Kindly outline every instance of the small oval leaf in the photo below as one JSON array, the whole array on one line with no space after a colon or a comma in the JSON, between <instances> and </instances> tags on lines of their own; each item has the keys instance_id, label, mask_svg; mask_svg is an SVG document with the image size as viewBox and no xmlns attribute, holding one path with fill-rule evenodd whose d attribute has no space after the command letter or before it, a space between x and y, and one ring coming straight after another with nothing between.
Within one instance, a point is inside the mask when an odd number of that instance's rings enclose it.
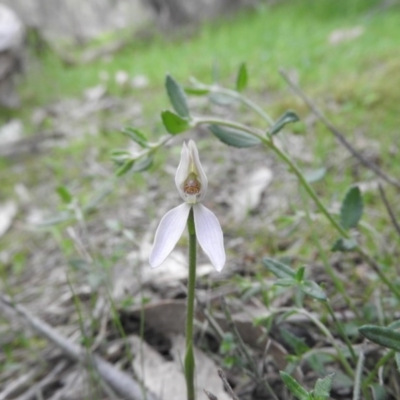
<instances>
[{"instance_id":1,"label":"small oval leaf","mask_svg":"<svg viewBox=\"0 0 400 400\"><path fill-rule=\"evenodd\" d=\"M64 186L58 186L56 190L57 193L61 199L65 204L69 204L72 202L73 198L73 197L69 190Z\"/></svg>"},{"instance_id":2,"label":"small oval leaf","mask_svg":"<svg viewBox=\"0 0 400 400\"><path fill-rule=\"evenodd\" d=\"M153 155L148 155L148 156L143 158L138 161L136 161L134 167L133 165L132 171L137 172L141 172L146 170L151 167L151 166L153 162Z\"/></svg>"},{"instance_id":3,"label":"small oval leaf","mask_svg":"<svg viewBox=\"0 0 400 400\"><path fill-rule=\"evenodd\" d=\"M283 129L283 127L289 123L291 123L299 121L300 119L299 117L294 111L288 110L281 116L278 119L275 123L270 129L269 133L271 136L276 135L279 131Z\"/></svg>"},{"instance_id":4,"label":"small oval leaf","mask_svg":"<svg viewBox=\"0 0 400 400\"><path fill-rule=\"evenodd\" d=\"M166 77L165 85L167 92L168 96L173 107L179 116L184 117L189 117L189 111L186 96L184 91L182 87L168 74Z\"/></svg>"},{"instance_id":5,"label":"small oval leaf","mask_svg":"<svg viewBox=\"0 0 400 400\"><path fill-rule=\"evenodd\" d=\"M373 325L365 325L359 328L359 332L371 341L380 345L394 350L400 353L400 332L389 328Z\"/></svg>"},{"instance_id":6,"label":"small oval leaf","mask_svg":"<svg viewBox=\"0 0 400 400\"><path fill-rule=\"evenodd\" d=\"M279 286L286 287L290 287L297 286L297 284L298 284L296 280L291 278L278 278L274 283L274 285Z\"/></svg>"},{"instance_id":7,"label":"small oval leaf","mask_svg":"<svg viewBox=\"0 0 400 400\"><path fill-rule=\"evenodd\" d=\"M280 371L280 375L286 387L288 388L290 392L300 400L309 400L310 398L309 394L295 379L285 372L284 371Z\"/></svg>"},{"instance_id":8,"label":"small oval leaf","mask_svg":"<svg viewBox=\"0 0 400 400\"><path fill-rule=\"evenodd\" d=\"M345 252L354 250L357 246L357 241L353 238L345 239L347 238L339 238L333 245L331 249L333 251Z\"/></svg>"},{"instance_id":9,"label":"small oval leaf","mask_svg":"<svg viewBox=\"0 0 400 400\"><path fill-rule=\"evenodd\" d=\"M135 128L131 127L125 127L122 131L125 135L129 137L130 139L138 144L142 147L144 148L148 147L148 142L145 134L143 133L139 130Z\"/></svg>"},{"instance_id":10,"label":"small oval leaf","mask_svg":"<svg viewBox=\"0 0 400 400\"><path fill-rule=\"evenodd\" d=\"M303 292L317 300L324 301L328 298L327 297L325 293L316 282L307 280L302 282L299 285L299 287Z\"/></svg>"},{"instance_id":11,"label":"small oval leaf","mask_svg":"<svg viewBox=\"0 0 400 400\"><path fill-rule=\"evenodd\" d=\"M188 120L184 119L170 111L167 110L162 112L161 117L164 125L166 129L169 133L174 135L177 134L181 133L189 129L190 127Z\"/></svg>"},{"instance_id":12,"label":"small oval leaf","mask_svg":"<svg viewBox=\"0 0 400 400\"><path fill-rule=\"evenodd\" d=\"M358 186L352 186L347 192L341 206L340 213L340 222L342 227L347 230L356 227L358 223L361 218L363 210L363 202L360 190Z\"/></svg>"},{"instance_id":13,"label":"small oval leaf","mask_svg":"<svg viewBox=\"0 0 400 400\"><path fill-rule=\"evenodd\" d=\"M243 91L247 86L248 79L248 75L247 68L245 63L242 63L239 68L239 69L236 81L236 90L239 92Z\"/></svg>"},{"instance_id":14,"label":"small oval leaf","mask_svg":"<svg viewBox=\"0 0 400 400\"><path fill-rule=\"evenodd\" d=\"M209 94L210 90L206 88L187 87L186 87L184 89L185 93L192 95L199 96L201 96Z\"/></svg>"},{"instance_id":15,"label":"small oval leaf","mask_svg":"<svg viewBox=\"0 0 400 400\"><path fill-rule=\"evenodd\" d=\"M317 379L314 390L314 396L318 399L329 399L331 389L332 385L332 381L334 376L334 373L327 375L326 377Z\"/></svg>"},{"instance_id":16,"label":"small oval leaf","mask_svg":"<svg viewBox=\"0 0 400 400\"><path fill-rule=\"evenodd\" d=\"M264 266L277 277L282 279L289 278L295 279L296 275L295 271L294 271L288 266L280 262L270 258L266 257L263 260L263 262Z\"/></svg>"},{"instance_id":17,"label":"small oval leaf","mask_svg":"<svg viewBox=\"0 0 400 400\"><path fill-rule=\"evenodd\" d=\"M127 173L133 166L136 160L130 159L128 160L127 160L117 169L116 174L117 176L121 176Z\"/></svg>"},{"instance_id":18,"label":"small oval leaf","mask_svg":"<svg viewBox=\"0 0 400 400\"><path fill-rule=\"evenodd\" d=\"M219 139L224 143L228 145L240 148L246 148L250 147L255 146L261 143L261 140L254 136L253 136L246 132L231 128L228 128L224 126L212 125L208 127L211 132Z\"/></svg>"}]
</instances>

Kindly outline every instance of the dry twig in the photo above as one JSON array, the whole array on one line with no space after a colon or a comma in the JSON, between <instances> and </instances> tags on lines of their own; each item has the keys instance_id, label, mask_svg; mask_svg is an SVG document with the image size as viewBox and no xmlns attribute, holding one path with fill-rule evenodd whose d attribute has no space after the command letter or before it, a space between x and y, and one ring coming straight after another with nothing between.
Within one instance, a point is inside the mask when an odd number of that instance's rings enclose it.
<instances>
[{"instance_id":1,"label":"dry twig","mask_svg":"<svg viewBox=\"0 0 400 400\"><path fill-rule=\"evenodd\" d=\"M228 382L224 373L220 368L218 371L218 374L223 383L225 388L232 399L233 400L239 400L239 399L236 395Z\"/></svg>"},{"instance_id":2,"label":"dry twig","mask_svg":"<svg viewBox=\"0 0 400 400\"><path fill-rule=\"evenodd\" d=\"M205 389L204 390L204 391L207 396L210 400L218 400L218 398L210 392Z\"/></svg>"},{"instance_id":3,"label":"dry twig","mask_svg":"<svg viewBox=\"0 0 400 400\"><path fill-rule=\"evenodd\" d=\"M336 138L350 153L353 156L361 162L366 167L374 172L378 176L385 181L400 189L400 182L380 169L377 165L369 161L361 154L347 141L345 137L331 122L315 104L293 80L289 76L282 68L279 72L284 79L292 89L307 105L313 113L332 133Z\"/></svg>"},{"instance_id":4,"label":"dry twig","mask_svg":"<svg viewBox=\"0 0 400 400\"><path fill-rule=\"evenodd\" d=\"M53 343L64 352L66 356L76 362L80 362L87 365L94 367L97 371L102 380L120 396L127 400L158 400L153 394L147 393L144 397L140 385L124 372L118 369L97 355L89 355L84 348L70 341L49 325L40 319L30 315L29 311L22 306L13 303L11 299L7 296L0 294L0 307L5 309L9 313L15 314L42 336Z\"/></svg>"},{"instance_id":5,"label":"dry twig","mask_svg":"<svg viewBox=\"0 0 400 400\"><path fill-rule=\"evenodd\" d=\"M381 197L383 202L390 217L392 223L397 233L400 235L400 225L396 218L396 217L393 211L389 202L388 201L387 197L381 184L378 185L378 186Z\"/></svg>"},{"instance_id":6,"label":"dry twig","mask_svg":"<svg viewBox=\"0 0 400 400\"><path fill-rule=\"evenodd\" d=\"M19 400L30 400L35 398L39 398L37 394L42 392L46 387L50 385L56 380L58 375L67 367L68 363L64 360L62 360L41 380L33 385L23 394L16 399Z\"/></svg>"}]
</instances>

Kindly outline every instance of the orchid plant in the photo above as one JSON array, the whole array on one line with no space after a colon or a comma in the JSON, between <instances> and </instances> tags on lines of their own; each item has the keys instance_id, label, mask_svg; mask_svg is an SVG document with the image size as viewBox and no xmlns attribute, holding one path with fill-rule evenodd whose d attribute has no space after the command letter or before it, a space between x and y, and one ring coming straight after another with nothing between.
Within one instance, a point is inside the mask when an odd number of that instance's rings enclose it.
<instances>
[{"instance_id":1,"label":"orchid plant","mask_svg":"<svg viewBox=\"0 0 400 400\"><path fill-rule=\"evenodd\" d=\"M241 93L247 85L247 70L244 63L239 70L234 91L215 84L209 85L193 80L192 87L183 89L171 76L167 76L165 84L174 111L166 110L160 114L164 126L170 135L159 139L157 143L149 143L146 135L134 128L128 128L123 132L141 147L141 151L133 155L129 150L115 150L112 156L119 166L117 175L121 175L130 170L139 171L146 169L150 166L155 152L174 136L205 125L211 133L222 142L230 146L245 148L261 145L276 155L297 178L304 192L314 203L316 208L336 233L337 240L331 247L331 251L346 252L355 251L374 272L379 279L396 298L400 301L400 286L387 276L386 271L369 253L355 233L363 214L363 199L359 186L353 186L347 191L340 208L339 216L329 210L320 198L299 166L282 147L276 137L287 124L298 121L299 117L292 111L286 111L275 121L260 107ZM201 203L205 199L208 183L194 140L183 144L180 162L176 172L175 183L178 191L184 202L166 213L159 223L149 261L152 268L160 267L174 248L187 225L189 236L189 271L187 296L186 351L184 366L187 388L187 400L195 400L193 334L196 273L196 248L198 242L217 271L221 272L226 261L222 229L215 215ZM315 282L307 279L305 265L293 270L290 266L265 256L263 266L278 278L274 286L291 287L321 303L329 314L347 348L347 353L336 343L336 339L324 324L302 307L276 309L276 313L299 313L307 316L331 343L337 354L337 358L347 375L355 380L353 398L360 399L360 392L366 397L368 386L374 379L376 371L371 371L363 383L363 354L357 354L349 337L338 319L324 289ZM208 95L214 102L221 98L241 103L257 114L268 126L261 128L250 127L235 121L211 117L191 116L185 94ZM372 325L365 325L359 329L360 333L369 339L391 350L377 365L382 365L396 352L396 362L400 369L400 334L395 327L384 327ZM328 399L333 375L317 380L314 390L307 391L290 375L282 370L281 377L289 391L299 399ZM325 269L337 291L354 314L358 316L359 311L329 262L316 233L313 238L322 258ZM374 172L399 189L400 183L375 167ZM252 371L256 380L262 381L274 400L278 398L259 375L256 367ZM307 210L307 220L312 224L310 214Z\"/></svg>"},{"instance_id":2,"label":"orchid plant","mask_svg":"<svg viewBox=\"0 0 400 400\"><path fill-rule=\"evenodd\" d=\"M220 272L224 266L226 258L225 254L222 229L216 216L200 202L204 199L207 190L208 182L206 175L200 162L198 151L194 141L190 140L188 144L184 143L182 148L181 159L176 172L175 183L178 191L184 202L180 205L167 212L161 220L155 235L154 244L149 259L150 264L152 268L159 267L172 251L187 225L189 234L189 270L187 304L186 331L186 352L184 366L187 390L187 400L195 400L195 395L194 375L195 367L193 344L194 310L195 296L196 268L196 248L197 240L216 270Z\"/></svg>"}]
</instances>

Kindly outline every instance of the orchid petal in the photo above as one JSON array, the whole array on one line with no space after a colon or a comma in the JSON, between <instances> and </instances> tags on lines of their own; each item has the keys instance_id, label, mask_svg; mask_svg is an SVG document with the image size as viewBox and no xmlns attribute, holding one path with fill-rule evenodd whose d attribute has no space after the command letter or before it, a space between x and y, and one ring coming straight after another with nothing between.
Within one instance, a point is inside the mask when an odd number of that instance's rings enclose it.
<instances>
[{"instance_id":1,"label":"orchid petal","mask_svg":"<svg viewBox=\"0 0 400 400\"><path fill-rule=\"evenodd\" d=\"M175 183L178 191L183 200L186 200L186 197L183 188L184 183L188 176L190 167L190 153L186 143L183 143L180 162L177 168L177 170L175 176Z\"/></svg>"},{"instance_id":2,"label":"orchid petal","mask_svg":"<svg viewBox=\"0 0 400 400\"><path fill-rule=\"evenodd\" d=\"M172 251L180 238L181 237L187 223L189 213L191 208L188 204L184 203L179 206L167 212L161 220L156 232L153 247L149 259L150 264L152 268L159 267Z\"/></svg>"},{"instance_id":3,"label":"orchid petal","mask_svg":"<svg viewBox=\"0 0 400 400\"><path fill-rule=\"evenodd\" d=\"M225 253L223 239L223 233L219 222L216 216L207 208L199 203L193 206L195 226L196 233L198 242L203 250L209 258L215 269L220 272L224 266L226 258Z\"/></svg>"},{"instance_id":4,"label":"orchid petal","mask_svg":"<svg viewBox=\"0 0 400 400\"><path fill-rule=\"evenodd\" d=\"M206 193L208 185L208 180L200 161L198 150L194 141L190 140L188 144L188 150L189 148L190 156L191 160L194 164L196 171L195 171L198 176L201 186L201 190L200 195L198 200L201 201L204 197Z\"/></svg>"}]
</instances>

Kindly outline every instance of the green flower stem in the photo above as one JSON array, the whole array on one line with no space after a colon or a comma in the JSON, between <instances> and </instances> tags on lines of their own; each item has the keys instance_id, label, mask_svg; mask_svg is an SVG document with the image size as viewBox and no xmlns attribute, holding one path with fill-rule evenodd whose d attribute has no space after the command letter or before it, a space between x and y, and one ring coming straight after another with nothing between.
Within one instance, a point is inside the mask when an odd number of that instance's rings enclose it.
<instances>
[{"instance_id":1,"label":"green flower stem","mask_svg":"<svg viewBox=\"0 0 400 400\"><path fill-rule=\"evenodd\" d=\"M194 375L195 365L193 345L193 331L194 319L195 297L196 269L196 245L197 247L193 209L191 209L189 214L188 221L189 245L189 271L187 295L186 335L186 351L184 364L184 368L187 390L187 400L195 400L195 394Z\"/></svg>"},{"instance_id":2,"label":"green flower stem","mask_svg":"<svg viewBox=\"0 0 400 400\"><path fill-rule=\"evenodd\" d=\"M336 274L335 271L329 262L328 257L319 239L319 237L315 229L314 229L310 214L309 208L308 208L304 198L305 194L303 190L301 190L301 194L304 206L306 210L306 217L309 225L311 229L311 235L320 256L326 272L332 280L333 284L334 284L336 289L343 297L347 305L355 314L359 319L359 312L357 308L353 303L351 298L346 291L343 283L340 279Z\"/></svg>"},{"instance_id":3,"label":"green flower stem","mask_svg":"<svg viewBox=\"0 0 400 400\"><path fill-rule=\"evenodd\" d=\"M353 348L352 344L349 339L345 332L344 332L342 324L338 320L330 303L329 300L324 301L324 302L328 311L340 334L344 340L348 348L354 363L358 362L357 361L357 357Z\"/></svg>"},{"instance_id":4,"label":"green flower stem","mask_svg":"<svg viewBox=\"0 0 400 400\"><path fill-rule=\"evenodd\" d=\"M267 136L266 137L264 132L254 129L233 121L224 120L212 118L197 118L192 121L194 126L202 124L212 124L226 126L235 129L241 130L248 133L253 136L258 138L262 143L273 151L274 151L277 156L288 165L291 170L297 177L308 194L313 200L322 214L327 218L330 223L342 237L347 239L351 238L350 234L338 223L321 201L313 189L309 184L299 168L290 158L287 154L276 146L271 138ZM354 250L358 252L366 262L370 265L381 280L400 301L400 290L386 277L379 264L361 247L357 245Z\"/></svg>"}]
</instances>

